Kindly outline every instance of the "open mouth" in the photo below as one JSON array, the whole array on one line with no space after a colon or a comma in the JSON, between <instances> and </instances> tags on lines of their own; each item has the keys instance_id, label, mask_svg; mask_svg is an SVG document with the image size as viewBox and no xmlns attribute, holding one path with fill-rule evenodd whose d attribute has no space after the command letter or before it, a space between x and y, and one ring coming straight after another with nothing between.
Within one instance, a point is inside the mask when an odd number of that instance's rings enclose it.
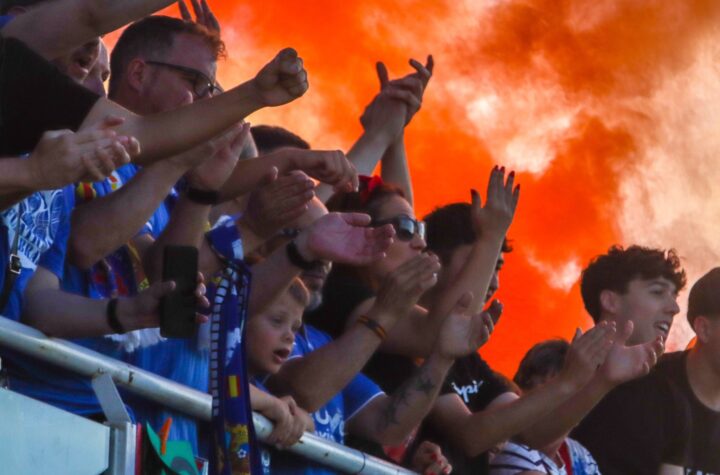
<instances>
[{"instance_id":1,"label":"open mouth","mask_svg":"<svg viewBox=\"0 0 720 475\"><path fill-rule=\"evenodd\" d=\"M290 350L285 348L286 349L281 349L273 351L273 357L274 361L278 364L282 364L288 357L290 354Z\"/></svg>"},{"instance_id":2,"label":"open mouth","mask_svg":"<svg viewBox=\"0 0 720 475\"><path fill-rule=\"evenodd\" d=\"M668 322L658 322L660 323L656 323L654 327L663 334L666 338L669 333L670 327L670 323Z\"/></svg>"}]
</instances>

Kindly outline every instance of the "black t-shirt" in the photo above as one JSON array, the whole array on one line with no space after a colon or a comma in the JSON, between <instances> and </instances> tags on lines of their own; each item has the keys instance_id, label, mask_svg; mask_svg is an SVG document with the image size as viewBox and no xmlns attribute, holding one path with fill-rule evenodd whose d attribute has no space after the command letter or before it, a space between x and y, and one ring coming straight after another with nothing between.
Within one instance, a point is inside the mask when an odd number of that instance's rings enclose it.
<instances>
[{"instance_id":1,"label":"black t-shirt","mask_svg":"<svg viewBox=\"0 0 720 475\"><path fill-rule=\"evenodd\" d=\"M74 82L55 67L20 41L13 38L5 38L0 35L0 156L15 156L32 151L43 133L48 130L70 129L77 130L99 97L95 94Z\"/></svg>"},{"instance_id":2,"label":"black t-shirt","mask_svg":"<svg viewBox=\"0 0 720 475\"><path fill-rule=\"evenodd\" d=\"M672 353L662 357L656 367L645 377L622 384L610 392L583 420L571 435L588 449L597 461L601 472L605 475L656 475L660 466L664 463L682 466L690 429L688 402L670 376L680 361L684 361L683 353Z\"/></svg>"},{"instance_id":3,"label":"black t-shirt","mask_svg":"<svg viewBox=\"0 0 720 475\"><path fill-rule=\"evenodd\" d=\"M448 374L440 394L457 394L463 401L471 412L477 412L485 410L493 400L505 393L513 391L501 376L494 372L484 360L476 352L456 361ZM489 473L489 456L487 452L471 458L466 456L462 449L448 443L442 433L436 430L430 423L426 422L422 427L416 440L418 444L425 440L429 440L439 445L443 453L453 467L453 474L464 475L480 475Z\"/></svg>"},{"instance_id":4,"label":"black t-shirt","mask_svg":"<svg viewBox=\"0 0 720 475\"><path fill-rule=\"evenodd\" d=\"M657 369L673 382L688 402L690 419L690 430L685 453L684 466L686 475L701 475L720 474L720 413L705 406L696 396L690 385L686 368L687 357L688 351L669 354Z\"/></svg>"}]
</instances>

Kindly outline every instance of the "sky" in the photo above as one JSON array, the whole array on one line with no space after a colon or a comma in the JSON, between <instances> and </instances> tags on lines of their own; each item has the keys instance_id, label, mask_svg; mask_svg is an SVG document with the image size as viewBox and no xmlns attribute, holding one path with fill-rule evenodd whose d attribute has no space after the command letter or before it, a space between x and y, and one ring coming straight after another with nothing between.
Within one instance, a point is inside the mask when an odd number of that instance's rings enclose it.
<instances>
[{"instance_id":1,"label":"sky","mask_svg":"<svg viewBox=\"0 0 720 475\"><path fill-rule=\"evenodd\" d=\"M436 66L422 108L406 131L406 144L416 197L416 214L420 217L439 205L470 199L469 188L485 189L490 168L499 163L516 171L523 190L515 220L509 232L515 250L507 256L498 296L506 308L491 340L480 352L494 368L512 377L523 354L536 342L553 337L570 338L577 327L586 329L593 325L580 300L578 277L591 258L614 244L637 244L678 250L691 283L719 262L720 203L714 185L720 182L720 167L716 166L720 143L720 65L720 3L715 0L445 0L245 1L209 0L221 22L229 56L219 64L218 78L226 88L248 79L286 45L297 49L309 73L310 89L304 97L282 108L264 110L248 118L251 123L280 125L298 133L318 149L348 149L361 132L359 116L378 88L374 65L379 60L386 62L392 78L411 72L407 60L433 54ZM683 349L692 336L684 317L687 291L680 293L681 314L676 317L667 348ZM174 6L165 12L177 15Z\"/></svg>"}]
</instances>

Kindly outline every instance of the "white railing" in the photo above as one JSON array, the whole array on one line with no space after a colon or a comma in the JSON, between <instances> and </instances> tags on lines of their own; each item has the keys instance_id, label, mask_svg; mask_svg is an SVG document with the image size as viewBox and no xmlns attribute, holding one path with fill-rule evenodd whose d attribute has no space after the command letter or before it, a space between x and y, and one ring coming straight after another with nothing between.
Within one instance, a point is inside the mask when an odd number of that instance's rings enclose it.
<instances>
[{"instance_id":1,"label":"white railing","mask_svg":"<svg viewBox=\"0 0 720 475\"><path fill-rule=\"evenodd\" d=\"M0 317L0 345L18 351L35 358L55 364L89 378L104 374L110 375L115 383L129 391L200 420L211 420L211 399L209 395L98 353L76 344L56 338L49 338L39 331L4 317ZM347 473L387 475L410 475L415 473L359 451L324 439L306 432L298 443L287 449L301 456ZM253 420L259 439L264 440L272 430L272 423L261 415L254 413Z\"/></svg>"}]
</instances>

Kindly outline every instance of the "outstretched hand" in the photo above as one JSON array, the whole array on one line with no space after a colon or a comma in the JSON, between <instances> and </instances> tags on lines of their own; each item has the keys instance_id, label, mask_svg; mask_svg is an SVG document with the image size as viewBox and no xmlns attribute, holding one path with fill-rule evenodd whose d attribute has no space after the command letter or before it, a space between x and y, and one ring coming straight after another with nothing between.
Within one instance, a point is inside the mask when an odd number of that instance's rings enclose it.
<instances>
[{"instance_id":1,"label":"outstretched hand","mask_svg":"<svg viewBox=\"0 0 720 475\"><path fill-rule=\"evenodd\" d=\"M334 212L325 215L300 233L296 239L296 244L301 255L308 261L322 260L353 265L366 265L385 256L385 251L390 245L395 232L391 224L378 227L368 227L371 220L369 215L357 213L340 213Z\"/></svg>"},{"instance_id":2,"label":"outstretched hand","mask_svg":"<svg viewBox=\"0 0 720 475\"><path fill-rule=\"evenodd\" d=\"M286 175L277 177L277 168L273 167L266 177L262 185L249 194L245 216L249 227L256 235L266 238L272 235L283 227L300 217L308 208L308 203L313 199L315 183L306 175L300 171L296 170Z\"/></svg>"},{"instance_id":3,"label":"outstretched hand","mask_svg":"<svg viewBox=\"0 0 720 475\"><path fill-rule=\"evenodd\" d=\"M56 189L80 181L92 182L103 180L117 168L130 162L131 158L138 155L140 151L139 142L133 137L117 135L113 128L123 123L124 119L113 116L109 116L99 123L76 133L69 130L49 131L45 132L28 159L30 177L35 189Z\"/></svg>"},{"instance_id":4,"label":"outstretched hand","mask_svg":"<svg viewBox=\"0 0 720 475\"><path fill-rule=\"evenodd\" d=\"M578 387L582 387L593 378L599 366L603 364L612 346L615 335L615 325L602 322L583 334L581 330L577 329L565 359L565 363L560 376Z\"/></svg>"},{"instance_id":5,"label":"outstretched hand","mask_svg":"<svg viewBox=\"0 0 720 475\"><path fill-rule=\"evenodd\" d=\"M286 48L279 52L274 59L260 70L252 82L260 100L265 106L279 106L290 102L302 96L307 90L309 86L307 78L307 73L303 65L303 61L294 49Z\"/></svg>"},{"instance_id":6,"label":"outstretched hand","mask_svg":"<svg viewBox=\"0 0 720 475\"><path fill-rule=\"evenodd\" d=\"M417 303L422 295L437 283L437 274L441 267L437 256L427 253L422 253L409 260L392 272L385 278L374 302L373 308L398 318L405 316Z\"/></svg>"},{"instance_id":7,"label":"outstretched hand","mask_svg":"<svg viewBox=\"0 0 720 475\"><path fill-rule=\"evenodd\" d=\"M458 301L443 323L436 344L435 351L445 358L450 359L456 359L471 354L487 342L494 328L492 320L489 314L485 312L471 316L467 314L472 301L472 293L466 292Z\"/></svg>"},{"instance_id":8,"label":"outstretched hand","mask_svg":"<svg viewBox=\"0 0 720 475\"><path fill-rule=\"evenodd\" d=\"M488 234L504 238L515 214L520 194L520 185L514 186L515 175L514 171L510 171L505 181L505 168L495 166L491 172L488 185L486 204L482 206L480 195L475 189L471 190L472 207L471 212L472 223L476 236L480 237Z\"/></svg>"},{"instance_id":9,"label":"outstretched hand","mask_svg":"<svg viewBox=\"0 0 720 475\"><path fill-rule=\"evenodd\" d=\"M617 385L642 376L648 373L655 364L664 351L664 341L662 337L646 343L632 346L626 346L626 342L632 333L634 327L632 321L628 321L618 335L603 364L600 369L601 376L610 384Z\"/></svg>"},{"instance_id":10,"label":"outstretched hand","mask_svg":"<svg viewBox=\"0 0 720 475\"><path fill-rule=\"evenodd\" d=\"M280 154L289 154L290 160L294 169L300 170L323 183L333 186L336 191L349 192L358 189L358 178L357 171L353 165L342 151L338 150L331 151L318 150L283 149L275 153Z\"/></svg>"},{"instance_id":11,"label":"outstretched hand","mask_svg":"<svg viewBox=\"0 0 720 475\"><path fill-rule=\"evenodd\" d=\"M376 70L380 86L380 91L367 106L360 119L362 125L367 133L385 135L392 141L399 136L404 127L408 125L421 106L425 89L432 75L433 63L432 56L428 56L428 61L425 66L413 59L409 60L411 65L417 71L395 80L390 80L387 69L383 62L376 63Z\"/></svg>"},{"instance_id":12,"label":"outstretched hand","mask_svg":"<svg viewBox=\"0 0 720 475\"><path fill-rule=\"evenodd\" d=\"M244 122L235 125L225 132L188 152L185 158L190 163L197 163L196 167L188 173L187 178L190 186L208 191L216 191L220 189L230 176L239 159L240 153L250 134L250 125Z\"/></svg>"}]
</instances>

